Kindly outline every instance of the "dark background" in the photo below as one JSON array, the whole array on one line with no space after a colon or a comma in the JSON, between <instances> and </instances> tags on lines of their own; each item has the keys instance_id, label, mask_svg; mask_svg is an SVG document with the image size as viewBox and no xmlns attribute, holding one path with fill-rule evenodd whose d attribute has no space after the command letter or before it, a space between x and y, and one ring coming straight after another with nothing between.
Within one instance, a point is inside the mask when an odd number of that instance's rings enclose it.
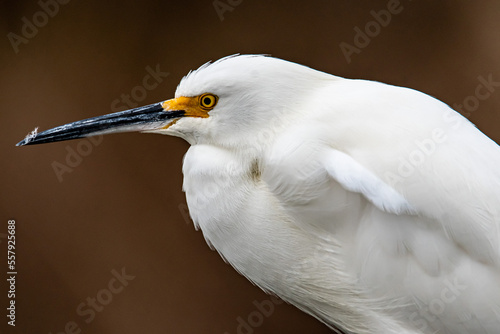
<instances>
[{"instance_id":1,"label":"dark background","mask_svg":"<svg viewBox=\"0 0 500 334\"><path fill-rule=\"evenodd\" d=\"M212 1L74 1L59 6L59 11L16 51L7 37L9 32L21 36L25 17L31 22L42 7L35 1L2 1L0 7L0 118L1 130L0 271L0 333L60 333L71 320L85 333L331 333L325 326L289 305L277 305L270 316L259 316L254 300L259 303L270 298L223 262L217 253L209 250L202 236L185 217L181 170L182 158L189 145L177 138L140 134L119 134L106 137L97 146L81 140L20 148L13 146L37 125L43 130L69 122L114 111L110 105L122 95L139 90L149 66L170 74L136 103L143 105L171 98L181 77L205 62L236 53L266 53L344 77L369 79L415 88L453 105L475 95L480 76L500 82L500 1L401 1L402 10L347 63L339 45L343 42L353 45L356 26L363 29L373 18L369 11L386 9L388 1L251 1L221 0L232 8L219 16ZM16 219L17 237L16 328L6 327L7 288L5 284L7 219ZM480 129L496 141L500 142L500 88L466 114ZM81 303L97 296L113 299L88 323L75 311ZM54 161L63 165L69 152L79 148L87 154L59 180L53 168ZM115 270L120 272L123 267L128 275L135 276L121 292L113 295L106 290ZM253 321L254 326L238 329L238 320Z\"/></svg>"}]
</instances>

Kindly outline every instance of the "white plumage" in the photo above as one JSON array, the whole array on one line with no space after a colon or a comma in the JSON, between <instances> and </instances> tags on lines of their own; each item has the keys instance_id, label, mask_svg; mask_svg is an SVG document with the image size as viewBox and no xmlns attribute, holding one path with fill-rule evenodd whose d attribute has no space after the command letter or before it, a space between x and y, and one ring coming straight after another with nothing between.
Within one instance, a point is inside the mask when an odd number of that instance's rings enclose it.
<instances>
[{"instance_id":1,"label":"white plumage","mask_svg":"<svg viewBox=\"0 0 500 334\"><path fill-rule=\"evenodd\" d=\"M191 144L184 161L184 188L192 217L212 246L237 270L266 291L274 293L330 325L338 325L349 333L500 333L499 215L500 199L500 148L463 117L438 100L417 91L368 81L343 79L274 58L257 56L237 56L223 59L189 74L179 85L176 96L191 96L211 92L220 96L220 101L208 119L184 119L166 130L187 139Z\"/></svg>"},{"instance_id":2,"label":"white plumage","mask_svg":"<svg viewBox=\"0 0 500 334\"><path fill-rule=\"evenodd\" d=\"M191 216L211 246L238 271L265 291L276 295L329 325L355 334L466 334L500 334L500 148L466 119L436 99L414 90L369 81L344 79L275 58L262 56L232 56L204 66L186 76L177 88L175 100L211 93L219 99L206 116L179 117L147 131L182 137L191 144L183 163L184 187Z\"/></svg>"}]
</instances>

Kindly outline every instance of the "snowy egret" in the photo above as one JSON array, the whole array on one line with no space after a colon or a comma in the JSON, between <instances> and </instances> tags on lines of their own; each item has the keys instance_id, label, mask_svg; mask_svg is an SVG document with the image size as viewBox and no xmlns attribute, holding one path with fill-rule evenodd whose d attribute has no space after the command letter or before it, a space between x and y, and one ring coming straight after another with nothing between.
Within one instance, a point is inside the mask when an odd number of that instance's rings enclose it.
<instances>
[{"instance_id":1,"label":"snowy egret","mask_svg":"<svg viewBox=\"0 0 500 334\"><path fill-rule=\"evenodd\" d=\"M44 143L117 132L134 131L158 133L182 137L191 144L183 162L184 188L191 216L211 246L239 272L265 291L278 296L334 328L355 334L478 333L500 333L500 147L465 119L439 100L414 90L370 81L345 79L272 57L253 55L227 57L202 66L182 79L172 100L67 124L39 133L32 133L17 145Z\"/></svg>"}]
</instances>

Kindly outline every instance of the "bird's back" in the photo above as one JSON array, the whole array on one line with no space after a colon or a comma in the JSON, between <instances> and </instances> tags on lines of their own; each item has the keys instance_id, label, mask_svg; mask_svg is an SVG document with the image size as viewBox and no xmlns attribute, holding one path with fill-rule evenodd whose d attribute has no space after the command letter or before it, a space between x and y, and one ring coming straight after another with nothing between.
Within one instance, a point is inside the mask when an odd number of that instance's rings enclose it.
<instances>
[{"instance_id":1,"label":"bird's back","mask_svg":"<svg viewBox=\"0 0 500 334\"><path fill-rule=\"evenodd\" d=\"M268 177L268 181L291 215L310 233L331 236L340 244L340 252L347 270L364 296L384 301L382 309L420 333L500 333L500 241L500 148L465 119L437 100L413 90L360 80L336 81L317 94L315 101L330 101L326 106L316 105L315 115L310 115L292 132L278 141L271 155L273 170ZM382 190L378 183L369 183L360 175L325 162L331 150L344 154L371 173L385 186L392 188L409 202L412 212L402 213L388 206L375 205ZM333 180L329 168L334 168L337 173Z\"/></svg>"}]
</instances>

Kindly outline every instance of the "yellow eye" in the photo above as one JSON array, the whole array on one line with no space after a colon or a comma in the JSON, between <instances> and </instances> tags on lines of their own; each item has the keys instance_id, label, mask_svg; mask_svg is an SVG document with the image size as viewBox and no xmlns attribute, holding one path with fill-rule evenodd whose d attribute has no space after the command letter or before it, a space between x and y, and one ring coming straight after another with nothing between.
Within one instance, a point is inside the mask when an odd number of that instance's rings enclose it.
<instances>
[{"instance_id":1,"label":"yellow eye","mask_svg":"<svg viewBox=\"0 0 500 334\"><path fill-rule=\"evenodd\" d=\"M208 94L204 94L199 97L199 102L202 109L209 110L213 109L217 103L218 99L218 97L212 94L206 93Z\"/></svg>"}]
</instances>

